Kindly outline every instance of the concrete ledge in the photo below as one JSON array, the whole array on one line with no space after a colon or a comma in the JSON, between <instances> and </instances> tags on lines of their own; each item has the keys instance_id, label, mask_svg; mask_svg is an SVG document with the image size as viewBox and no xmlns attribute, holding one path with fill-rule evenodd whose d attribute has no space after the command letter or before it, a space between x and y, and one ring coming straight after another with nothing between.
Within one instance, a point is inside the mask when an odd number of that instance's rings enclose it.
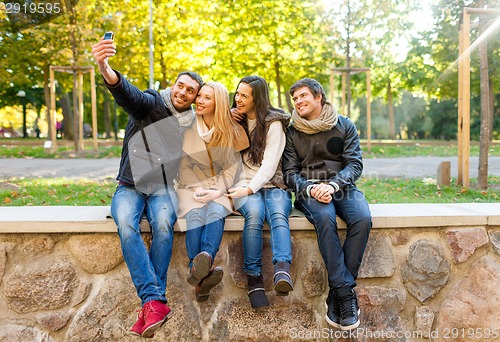
<instances>
[{"instance_id":1,"label":"concrete ledge","mask_svg":"<svg viewBox=\"0 0 500 342\"><path fill-rule=\"evenodd\" d=\"M110 206L31 206L29 207L0 207L0 233L105 233L116 232L116 226L110 215ZM373 228L395 228L399 227L412 228L459 226L500 226L500 203L460 203L458 204L374 204L370 205L373 218ZM293 208L290 218L290 225L292 230L310 230L314 229L301 212ZM241 231L243 227L243 218L235 215L227 218L225 227L225 231ZM175 230L181 232L185 231L185 219L180 219L176 225ZM143 220L141 228L144 232L149 231L148 221ZM345 223L338 218L339 228L345 228Z\"/></svg>"}]
</instances>

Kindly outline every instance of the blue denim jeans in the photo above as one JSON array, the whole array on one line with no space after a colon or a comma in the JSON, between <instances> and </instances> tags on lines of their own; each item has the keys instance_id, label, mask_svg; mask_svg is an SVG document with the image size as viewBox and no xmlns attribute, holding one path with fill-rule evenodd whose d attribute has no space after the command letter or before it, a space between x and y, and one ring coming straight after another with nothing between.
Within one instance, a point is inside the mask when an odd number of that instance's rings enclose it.
<instances>
[{"instance_id":1,"label":"blue denim jeans","mask_svg":"<svg viewBox=\"0 0 500 342\"><path fill-rule=\"evenodd\" d=\"M244 216L245 220L244 228L242 238L243 242L244 260L244 272L249 275L254 276L260 276L262 269L263 228L264 222L266 219L270 228L271 242L271 247L273 255L272 263L285 262L291 263L292 259L290 230L288 218L292 205L290 192L277 188L263 188L256 193L244 198L234 200L235 208Z\"/></svg>"},{"instance_id":2,"label":"blue denim jeans","mask_svg":"<svg viewBox=\"0 0 500 342\"><path fill-rule=\"evenodd\" d=\"M174 230L174 225L177 219L177 212L178 204L175 190L169 187L168 192L164 189L150 195L137 191L135 187L119 185L116 190L111 205L111 214L117 226L123 255L138 295L143 305L152 300L166 301L166 291L167 273L172 253ZM144 213L151 227L152 240L149 253L140 233L140 223Z\"/></svg>"},{"instance_id":3,"label":"blue denim jeans","mask_svg":"<svg viewBox=\"0 0 500 342\"><path fill-rule=\"evenodd\" d=\"M345 286L355 287L359 269L372 225L371 215L368 204L362 192L354 186L347 186L341 191L335 192L332 202L326 204L320 202L313 198L300 198L295 203L295 207L303 212L307 218L315 227L320 252L325 264L328 274L329 287L335 289ZM342 247L338 234L336 218L337 215L346 222L347 229L346 238Z\"/></svg>"},{"instance_id":4,"label":"blue denim jeans","mask_svg":"<svg viewBox=\"0 0 500 342\"><path fill-rule=\"evenodd\" d=\"M189 267L192 267L192 261L197 254L203 251L208 252L212 258L213 261L219 249L223 234L225 218L230 212L222 205L216 202L212 201L201 208L196 208L189 211L186 215L186 247L189 260Z\"/></svg>"}]
</instances>

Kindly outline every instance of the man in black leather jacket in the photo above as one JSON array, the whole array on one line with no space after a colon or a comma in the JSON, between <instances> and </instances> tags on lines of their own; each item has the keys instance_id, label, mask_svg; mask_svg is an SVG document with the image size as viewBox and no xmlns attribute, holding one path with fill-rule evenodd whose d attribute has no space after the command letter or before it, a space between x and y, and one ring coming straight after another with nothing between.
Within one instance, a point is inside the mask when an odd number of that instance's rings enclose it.
<instances>
[{"instance_id":1,"label":"man in black leather jacket","mask_svg":"<svg viewBox=\"0 0 500 342\"><path fill-rule=\"evenodd\" d=\"M117 102L129 115L123 145L119 172L117 178L119 183L114 195L111 206L111 214L117 225L123 255L142 305L138 319L131 329L131 333L147 338L153 337L154 333L170 317L172 312L167 304L166 291L167 273L172 253L174 226L177 219L177 196L172 183L178 172L184 131L191 125L195 114L191 106L203 84L201 77L196 73L188 71L179 74L174 85L159 92L152 89L141 91L130 83L118 72L110 67L108 59L116 54L116 48L112 40L102 40L93 46L92 53L107 87ZM141 236L140 222L145 214L151 227L152 241L148 252Z\"/></svg>"},{"instance_id":2,"label":"man in black leather jacket","mask_svg":"<svg viewBox=\"0 0 500 342\"><path fill-rule=\"evenodd\" d=\"M294 101L295 109L292 114L292 123L286 132L287 139L283 159L283 171L287 184L296 194L295 207L303 212L307 218L315 227L320 251L328 273L329 292L326 302L327 309L326 320L332 326L346 330L355 329L359 324L359 309L354 289L359 269L372 225L371 215L368 204L362 192L356 188L355 181L361 176L363 165L357 130L353 122L348 118L337 114L334 107L326 98L325 91L319 82L309 77L296 82L289 91ZM345 243L341 244L337 230L336 215L346 222L347 232Z\"/></svg>"}]
</instances>

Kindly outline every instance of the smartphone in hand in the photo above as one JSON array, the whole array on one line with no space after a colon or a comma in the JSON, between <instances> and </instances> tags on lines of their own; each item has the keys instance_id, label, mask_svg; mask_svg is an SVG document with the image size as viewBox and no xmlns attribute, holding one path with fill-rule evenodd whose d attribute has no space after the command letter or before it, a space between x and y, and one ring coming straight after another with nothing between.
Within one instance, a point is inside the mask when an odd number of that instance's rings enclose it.
<instances>
[{"instance_id":1,"label":"smartphone in hand","mask_svg":"<svg viewBox=\"0 0 500 342\"><path fill-rule=\"evenodd\" d=\"M103 39L106 40L113 40L114 38L114 33L112 32L106 32L104 35Z\"/></svg>"}]
</instances>

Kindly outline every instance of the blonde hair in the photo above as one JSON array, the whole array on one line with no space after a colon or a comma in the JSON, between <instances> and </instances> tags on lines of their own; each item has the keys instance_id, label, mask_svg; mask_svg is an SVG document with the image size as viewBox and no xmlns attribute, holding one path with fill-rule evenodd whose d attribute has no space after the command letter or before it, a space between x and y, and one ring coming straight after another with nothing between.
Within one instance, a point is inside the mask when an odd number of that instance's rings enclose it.
<instances>
[{"instance_id":1,"label":"blonde hair","mask_svg":"<svg viewBox=\"0 0 500 342\"><path fill-rule=\"evenodd\" d=\"M214 89L215 99L215 110L213 124L214 129L213 138L215 144L222 147L233 147L237 138L239 138L239 132L237 129L237 123L233 118L230 111L229 98L229 94L227 89L223 84L216 82L208 82L203 85Z\"/></svg>"}]
</instances>

